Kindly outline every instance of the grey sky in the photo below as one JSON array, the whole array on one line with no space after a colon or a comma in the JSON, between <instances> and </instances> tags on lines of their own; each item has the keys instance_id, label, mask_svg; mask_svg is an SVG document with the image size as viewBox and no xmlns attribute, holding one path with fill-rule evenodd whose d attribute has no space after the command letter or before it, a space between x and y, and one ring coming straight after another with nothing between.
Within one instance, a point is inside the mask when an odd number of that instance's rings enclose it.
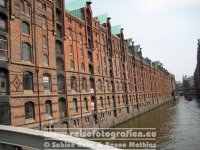
<instances>
[{"instance_id":1,"label":"grey sky","mask_svg":"<svg viewBox=\"0 0 200 150\"><path fill-rule=\"evenodd\" d=\"M197 43L197 39L200 38L200 0L92 0L92 4L93 16L99 15L107 12L111 19L112 26L113 25L121 24L124 29L126 39L127 38L133 38L136 44L140 44L143 49L143 53L144 57L148 57L154 61L158 60L162 62L165 68L167 69L176 76L176 80L182 80L182 74L193 75L194 70L196 65Z\"/></svg>"}]
</instances>

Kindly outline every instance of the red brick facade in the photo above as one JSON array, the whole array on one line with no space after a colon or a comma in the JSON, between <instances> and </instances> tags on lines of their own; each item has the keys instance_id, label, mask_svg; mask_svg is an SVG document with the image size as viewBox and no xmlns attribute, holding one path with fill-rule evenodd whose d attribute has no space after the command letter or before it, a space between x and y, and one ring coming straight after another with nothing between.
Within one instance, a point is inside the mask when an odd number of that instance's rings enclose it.
<instances>
[{"instance_id":1,"label":"red brick facade","mask_svg":"<svg viewBox=\"0 0 200 150\"><path fill-rule=\"evenodd\" d=\"M175 81L174 76L167 72L159 62L151 62L151 60L142 57L141 49L132 42L128 40L124 39L123 28L118 35L112 35L111 28L110 18L107 18L106 22L102 24L97 19L92 17L92 12L89 1L81 10L84 19L80 19L71 13L66 12L62 1L58 1L38 0L37 1L29 0L25 1L13 0L7 2L7 6L1 6L0 12L6 22L7 29L0 28L0 45L6 43L7 46L0 49L4 49L3 54L1 50L0 65L1 82L0 97L0 124L9 124L15 126L21 126L33 128L56 127L108 127L130 118L170 100L172 91L175 89ZM2 55L7 51L7 55ZM6 78L2 78L5 74Z\"/></svg>"}]
</instances>

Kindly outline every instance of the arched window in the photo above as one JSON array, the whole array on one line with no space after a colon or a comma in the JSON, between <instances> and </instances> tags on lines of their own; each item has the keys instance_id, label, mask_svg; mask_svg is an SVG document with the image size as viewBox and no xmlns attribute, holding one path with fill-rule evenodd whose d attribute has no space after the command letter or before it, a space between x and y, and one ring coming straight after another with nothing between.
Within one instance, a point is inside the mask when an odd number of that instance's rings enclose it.
<instances>
[{"instance_id":1,"label":"arched window","mask_svg":"<svg viewBox=\"0 0 200 150\"><path fill-rule=\"evenodd\" d=\"M22 43L22 59L27 61L31 61L31 46L27 43Z\"/></svg>"},{"instance_id":2,"label":"arched window","mask_svg":"<svg viewBox=\"0 0 200 150\"><path fill-rule=\"evenodd\" d=\"M33 90L33 74L31 72L27 71L25 71L23 75L23 81L24 85L23 83L24 87L24 90Z\"/></svg>"},{"instance_id":3,"label":"arched window","mask_svg":"<svg viewBox=\"0 0 200 150\"><path fill-rule=\"evenodd\" d=\"M77 88L76 77L72 76L71 79L71 90L77 91Z\"/></svg>"},{"instance_id":4,"label":"arched window","mask_svg":"<svg viewBox=\"0 0 200 150\"><path fill-rule=\"evenodd\" d=\"M56 41L56 52L59 54L63 54L62 45L62 43L58 41Z\"/></svg>"},{"instance_id":5,"label":"arched window","mask_svg":"<svg viewBox=\"0 0 200 150\"><path fill-rule=\"evenodd\" d=\"M7 58L8 54L8 43L7 39L3 36L0 36L0 58Z\"/></svg>"},{"instance_id":6,"label":"arched window","mask_svg":"<svg viewBox=\"0 0 200 150\"><path fill-rule=\"evenodd\" d=\"M92 53L90 52L88 52L88 60L91 62L93 62Z\"/></svg>"},{"instance_id":7,"label":"arched window","mask_svg":"<svg viewBox=\"0 0 200 150\"><path fill-rule=\"evenodd\" d=\"M120 97L118 95L118 105L120 105Z\"/></svg>"},{"instance_id":8,"label":"arched window","mask_svg":"<svg viewBox=\"0 0 200 150\"><path fill-rule=\"evenodd\" d=\"M56 9L56 21L61 22L61 15L62 17L60 10L58 9Z\"/></svg>"},{"instance_id":9,"label":"arched window","mask_svg":"<svg viewBox=\"0 0 200 150\"><path fill-rule=\"evenodd\" d=\"M56 34L58 37L62 37L62 27L61 26L57 24L56 28L57 26L57 30Z\"/></svg>"},{"instance_id":10,"label":"arched window","mask_svg":"<svg viewBox=\"0 0 200 150\"><path fill-rule=\"evenodd\" d=\"M109 84L107 80L105 81L106 91L109 91Z\"/></svg>"},{"instance_id":11,"label":"arched window","mask_svg":"<svg viewBox=\"0 0 200 150\"><path fill-rule=\"evenodd\" d=\"M51 88L51 78L49 74L44 74L43 79L43 84L44 90L50 90Z\"/></svg>"},{"instance_id":12,"label":"arched window","mask_svg":"<svg viewBox=\"0 0 200 150\"><path fill-rule=\"evenodd\" d=\"M61 6L61 0L56 0L56 6L60 8Z\"/></svg>"},{"instance_id":13,"label":"arched window","mask_svg":"<svg viewBox=\"0 0 200 150\"><path fill-rule=\"evenodd\" d=\"M47 7L45 3L42 5L42 10L45 11L47 10Z\"/></svg>"},{"instance_id":14,"label":"arched window","mask_svg":"<svg viewBox=\"0 0 200 150\"><path fill-rule=\"evenodd\" d=\"M64 62L62 58L58 58L57 57L56 62L57 69L62 69L60 70L64 69Z\"/></svg>"},{"instance_id":15,"label":"arched window","mask_svg":"<svg viewBox=\"0 0 200 150\"><path fill-rule=\"evenodd\" d=\"M81 63L81 70L84 71L85 71L85 67L84 63Z\"/></svg>"},{"instance_id":16,"label":"arched window","mask_svg":"<svg viewBox=\"0 0 200 150\"><path fill-rule=\"evenodd\" d=\"M75 69L74 65L74 61L72 59L70 62L70 66L73 71Z\"/></svg>"},{"instance_id":17,"label":"arched window","mask_svg":"<svg viewBox=\"0 0 200 150\"><path fill-rule=\"evenodd\" d=\"M52 102L49 100L48 99L45 103L46 113L47 116L52 116Z\"/></svg>"},{"instance_id":18,"label":"arched window","mask_svg":"<svg viewBox=\"0 0 200 150\"><path fill-rule=\"evenodd\" d=\"M87 91L87 82L86 78L82 78L82 90Z\"/></svg>"},{"instance_id":19,"label":"arched window","mask_svg":"<svg viewBox=\"0 0 200 150\"><path fill-rule=\"evenodd\" d=\"M92 65L89 65L89 71L90 75L94 75L94 70Z\"/></svg>"},{"instance_id":20,"label":"arched window","mask_svg":"<svg viewBox=\"0 0 200 150\"><path fill-rule=\"evenodd\" d=\"M107 106L110 107L110 99L108 95L107 98Z\"/></svg>"},{"instance_id":21,"label":"arched window","mask_svg":"<svg viewBox=\"0 0 200 150\"><path fill-rule=\"evenodd\" d=\"M8 89L7 86L8 88L8 71L3 69L0 69L0 95L3 94L3 95L7 93Z\"/></svg>"},{"instance_id":22,"label":"arched window","mask_svg":"<svg viewBox=\"0 0 200 150\"><path fill-rule=\"evenodd\" d=\"M4 15L0 13L0 28L6 30L7 28L7 17Z\"/></svg>"},{"instance_id":23,"label":"arched window","mask_svg":"<svg viewBox=\"0 0 200 150\"><path fill-rule=\"evenodd\" d=\"M70 51L71 56L73 53L73 48L71 44L69 47Z\"/></svg>"},{"instance_id":24,"label":"arched window","mask_svg":"<svg viewBox=\"0 0 200 150\"><path fill-rule=\"evenodd\" d=\"M0 103L0 124L9 125L10 123L10 107L9 103Z\"/></svg>"},{"instance_id":25,"label":"arched window","mask_svg":"<svg viewBox=\"0 0 200 150\"><path fill-rule=\"evenodd\" d=\"M48 55L44 54L44 65L48 65L49 64Z\"/></svg>"},{"instance_id":26,"label":"arched window","mask_svg":"<svg viewBox=\"0 0 200 150\"><path fill-rule=\"evenodd\" d=\"M84 107L87 112L88 110L88 102L87 98L84 98Z\"/></svg>"},{"instance_id":27,"label":"arched window","mask_svg":"<svg viewBox=\"0 0 200 150\"><path fill-rule=\"evenodd\" d=\"M59 99L59 108L61 117L63 118L67 116L66 102L67 101L63 98Z\"/></svg>"},{"instance_id":28,"label":"arched window","mask_svg":"<svg viewBox=\"0 0 200 150\"><path fill-rule=\"evenodd\" d=\"M45 29L47 28L47 21L46 17L42 17L42 28Z\"/></svg>"},{"instance_id":29,"label":"arched window","mask_svg":"<svg viewBox=\"0 0 200 150\"><path fill-rule=\"evenodd\" d=\"M69 29L68 32L68 36L72 38L72 29Z\"/></svg>"},{"instance_id":30,"label":"arched window","mask_svg":"<svg viewBox=\"0 0 200 150\"><path fill-rule=\"evenodd\" d=\"M80 54L81 58L84 58L84 53L82 47L80 50Z\"/></svg>"},{"instance_id":31,"label":"arched window","mask_svg":"<svg viewBox=\"0 0 200 150\"><path fill-rule=\"evenodd\" d=\"M47 37L45 36L42 37L42 41L43 47L45 47L46 49L47 45Z\"/></svg>"},{"instance_id":32,"label":"arched window","mask_svg":"<svg viewBox=\"0 0 200 150\"><path fill-rule=\"evenodd\" d=\"M64 81L64 77L62 75L58 75L57 78L57 82L58 92L63 92L64 90L64 85L65 85Z\"/></svg>"},{"instance_id":33,"label":"arched window","mask_svg":"<svg viewBox=\"0 0 200 150\"><path fill-rule=\"evenodd\" d=\"M98 81L98 88L101 92L102 88L102 83L100 79Z\"/></svg>"},{"instance_id":34,"label":"arched window","mask_svg":"<svg viewBox=\"0 0 200 150\"><path fill-rule=\"evenodd\" d=\"M35 117L34 103L32 102L26 102L25 105L25 119L34 119Z\"/></svg>"},{"instance_id":35,"label":"arched window","mask_svg":"<svg viewBox=\"0 0 200 150\"><path fill-rule=\"evenodd\" d=\"M30 26L28 22L23 21L22 24L22 33L27 34L29 35L30 33Z\"/></svg>"},{"instance_id":36,"label":"arched window","mask_svg":"<svg viewBox=\"0 0 200 150\"><path fill-rule=\"evenodd\" d=\"M30 4L25 1L21 1L21 12L29 16L30 15L30 11L31 7Z\"/></svg>"},{"instance_id":37,"label":"arched window","mask_svg":"<svg viewBox=\"0 0 200 150\"><path fill-rule=\"evenodd\" d=\"M0 0L0 6L6 7L6 4L7 0Z\"/></svg>"},{"instance_id":38,"label":"arched window","mask_svg":"<svg viewBox=\"0 0 200 150\"><path fill-rule=\"evenodd\" d=\"M77 99L73 99L73 111L74 113L78 113L78 108Z\"/></svg>"},{"instance_id":39,"label":"arched window","mask_svg":"<svg viewBox=\"0 0 200 150\"><path fill-rule=\"evenodd\" d=\"M102 109L104 104L103 102L103 98L101 97L100 97L100 105Z\"/></svg>"}]
</instances>

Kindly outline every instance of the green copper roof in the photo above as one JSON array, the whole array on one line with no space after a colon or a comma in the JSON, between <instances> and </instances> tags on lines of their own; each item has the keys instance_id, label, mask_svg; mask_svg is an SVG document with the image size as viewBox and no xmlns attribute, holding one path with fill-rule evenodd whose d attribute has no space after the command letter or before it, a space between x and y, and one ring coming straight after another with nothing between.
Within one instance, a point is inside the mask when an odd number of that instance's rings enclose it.
<instances>
[{"instance_id":1,"label":"green copper roof","mask_svg":"<svg viewBox=\"0 0 200 150\"><path fill-rule=\"evenodd\" d=\"M106 23L107 17L108 19L108 14L106 13L104 14L100 14L102 15L96 16L96 17L100 23L101 24L102 24Z\"/></svg>"},{"instance_id":2,"label":"green copper roof","mask_svg":"<svg viewBox=\"0 0 200 150\"><path fill-rule=\"evenodd\" d=\"M200 39L198 39L198 45L200 45Z\"/></svg>"},{"instance_id":3,"label":"green copper roof","mask_svg":"<svg viewBox=\"0 0 200 150\"><path fill-rule=\"evenodd\" d=\"M86 3L86 2L90 2L90 0L75 0L68 2L67 1L67 0L65 2L65 6L66 10L71 12L72 11L80 9L84 7L85 7Z\"/></svg>"},{"instance_id":4,"label":"green copper roof","mask_svg":"<svg viewBox=\"0 0 200 150\"><path fill-rule=\"evenodd\" d=\"M121 25L115 25L117 26L112 26L111 31L112 29L112 34L116 35L119 34L120 34L121 30Z\"/></svg>"},{"instance_id":5,"label":"green copper roof","mask_svg":"<svg viewBox=\"0 0 200 150\"><path fill-rule=\"evenodd\" d=\"M135 58L141 59L140 58L139 52L135 52Z\"/></svg>"}]
</instances>

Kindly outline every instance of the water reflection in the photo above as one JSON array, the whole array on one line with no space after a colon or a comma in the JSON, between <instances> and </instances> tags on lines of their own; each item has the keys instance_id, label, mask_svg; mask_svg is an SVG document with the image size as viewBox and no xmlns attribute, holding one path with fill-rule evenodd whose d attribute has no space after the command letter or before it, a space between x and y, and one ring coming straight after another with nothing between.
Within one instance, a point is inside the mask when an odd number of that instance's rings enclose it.
<instances>
[{"instance_id":1,"label":"water reflection","mask_svg":"<svg viewBox=\"0 0 200 150\"><path fill-rule=\"evenodd\" d=\"M171 102L135 118L119 125L115 127L118 128L156 128L157 136L157 141L156 141L158 149L166 150L172 150L176 149L185 150L199 150L200 148L200 104L195 99L192 101L188 101L183 98L182 97L179 101L175 102Z\"/></svg>"}]
</instances>

